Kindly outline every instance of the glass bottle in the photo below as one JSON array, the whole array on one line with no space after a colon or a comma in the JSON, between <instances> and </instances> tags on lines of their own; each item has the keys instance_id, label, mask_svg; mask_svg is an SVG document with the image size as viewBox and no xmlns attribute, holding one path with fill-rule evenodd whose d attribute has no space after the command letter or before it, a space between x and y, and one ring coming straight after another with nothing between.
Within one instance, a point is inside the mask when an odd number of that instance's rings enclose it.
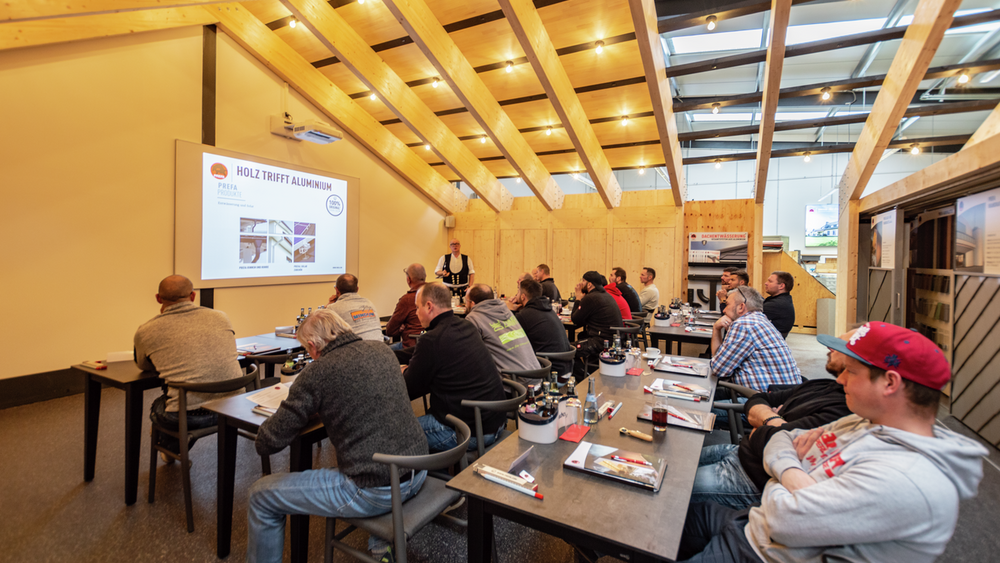
<instances>
[{"instance_id":1,"label":"glass bottle","mask_svg":"<svg viewBox=\"0 0 1000 563\"><path fill-rule=\"evenodd\" d=\"M584 422L587 424L595 424L599 421L598 412L598 407L596 404L596 396L594 392L594 378L589 379L588 391L585 402L584 409Z\"/></svg>"}]
</instances>

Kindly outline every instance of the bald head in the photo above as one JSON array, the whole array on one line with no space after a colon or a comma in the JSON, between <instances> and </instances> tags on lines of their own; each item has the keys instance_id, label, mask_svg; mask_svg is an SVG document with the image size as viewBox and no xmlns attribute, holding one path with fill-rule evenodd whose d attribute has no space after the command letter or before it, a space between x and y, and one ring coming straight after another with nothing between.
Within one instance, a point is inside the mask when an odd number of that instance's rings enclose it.
<instances>
[{"instance_id":1,"label":"bald head","mask_svg":"<svg viewBox=\"0 0 1000 563\"><path fill-rule=\"evenodd\" d=\"M406 268L405 271L408 283L412 287L425 283L426 279L426 272L424 267L418 263L413 263Z\"/></svg>"},{"instance_id":2,"label":"bald head","mask_svg":"<svg viewBox=\"0 0 1000 563\"><path fill-rule=\"evenodd\" d=\"M187 299L193 301L195 296L192 282L186 277L179 275L172 275L163 279L159 284L157 296L157 301L162 304L172 304Z\"/></svg>"}]
</instances>

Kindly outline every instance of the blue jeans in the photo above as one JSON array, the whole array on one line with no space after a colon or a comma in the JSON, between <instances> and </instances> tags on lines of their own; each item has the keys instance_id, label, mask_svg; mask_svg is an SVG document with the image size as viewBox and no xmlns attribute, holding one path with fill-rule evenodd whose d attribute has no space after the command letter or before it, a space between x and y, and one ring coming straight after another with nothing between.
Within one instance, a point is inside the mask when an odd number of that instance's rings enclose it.
<instances>
[{"instance_id":1,"label":"blue jeans","mask_svg":"<svg viewBox=\"0 0 1000 563\"><path fill-rule=\"evenodd\" d=\"M359 489L350 478L345 476L336 469L326 468L283 474L276 474L262 477L250 489L248 505L248 533L247 562L281 563L283 555L286 515L311 515L340 518L360 518L380 515L391 511L391 486ZM401 484L402 498L404 502L419 492L426 477L426 471L415 472L410 480ZM375 551L384 550L387 542L378 538L369 537L369 549Z\"/></svg>"},{"instance_id":2,"label":"blue jeans","mask_svg":"<svg viewBox=\"0 0 1000 563\"><path fill-rule=\"evenodd\" d=\"M451 427L441 423L431 414L421 416L417 419L423 429L428 442L429 449L433 452L438 451L438 452L452 449L458 446L456 431ZM493 444L504 429L504 424L493 434L484 434L484 442L487 447ZM477 438L473 435L470 441L467 449L470 451L477 449Z\"/></svg>"},{"instance_id":3,"label":"blue jeans","mask_svg":"<svg viewBox=\"0 0 1000 563\"><path fill-rule=\"evenodd\" d=\"M396 342L389 345L390 349L395 351L396 350L401 350L404 348L402 340L398 341L400 342Z\"/></svg>"},{"instance_id":4,"label":"blue jeans","mask_svg":"<svg viewBox=\"0 0 1000 563\"><path fill-rule=\"evenodd\" d=\"M153 401L150 410L150 421L173 431L179 431L179 412L166 412L167 394L162 394ZM211 427L218 424L217 414L213 412L199 408L187 411L187 422L189 431ZM161 433L158 436L158 445L162 446L175 453L180 453L180 445L178 440L172 436ZM192 440L189 444L189 450L196 441Z\"/></svg>"},{"instance_id":5,"label":"blue jeans","mask_svg":"<svg viewBox=\"0 0 1000 563\"><path fill-rule=\"evenodd\" d=\"M738 456L738 445L713 445L702 449L692 491L691 503L711 501L737 510L741 510L759 502L762 494L743 469Z\"/></svg>"},{"instance_id":6,"label":"blue jeans","mask_svg":"<svg viewBox=\"0 0 1000 563\"><path fill-rule=\"evenodd\" d=\"M692 502L688 508L677 559L679 561L691 561L697 563L761 563L760 557L756 555L745 535L744 530L748 522L748 510L738 511L712 503L700 503Z\"/></svg>"}]
</instances>

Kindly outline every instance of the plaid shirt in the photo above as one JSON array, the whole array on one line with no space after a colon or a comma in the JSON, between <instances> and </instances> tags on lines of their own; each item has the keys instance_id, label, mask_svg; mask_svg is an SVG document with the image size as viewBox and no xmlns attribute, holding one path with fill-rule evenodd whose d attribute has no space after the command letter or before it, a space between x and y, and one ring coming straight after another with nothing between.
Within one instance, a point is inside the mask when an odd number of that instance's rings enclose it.
<instances>
[{"instance_id":1,"label":"plaid shirt","mask_svg":"<svg viewBox=\"0 0 1000 563\"><path fill-rule=\"evenodd\" d=\"M756 311L746 314L732 323L721 346L711 361L712 372L719 378L763 392L772 384L801 384L801 375L787 345L768 318L762 312Z\"/></svg>"}]
</instances>

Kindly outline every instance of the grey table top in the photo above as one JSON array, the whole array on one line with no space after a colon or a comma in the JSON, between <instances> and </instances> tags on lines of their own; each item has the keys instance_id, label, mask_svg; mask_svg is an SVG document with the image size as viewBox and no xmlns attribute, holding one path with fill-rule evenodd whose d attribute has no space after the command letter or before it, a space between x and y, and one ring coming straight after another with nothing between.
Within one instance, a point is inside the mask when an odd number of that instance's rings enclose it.
<instances>
[{"instance_id":1,"label":"grey table top","mask_svg":"<svg viewBox=\"0 0 1000 563\"><path fill-rule=\"evenodd\" d=\"M705 437L703 432L671 426L664 432L653 432L651 422L637 420L637 415L651 395L644 394L643 387L660 377L700 384L714 391L715 379L656 373L647 369L643 376L612 377L596 375L596 391L605 393L599 402L611 400L624 402L614 419L603 418L582 439L592 443L624 448L641 453L650 453L667 458L668 468L658 493L563 468L563 461L578 447L577 443L559 440L552 444L535 444L519 438L516 433L499 444L484 456L481 463L506 471L515 459L534 445L534 449L527 461L527 469L535 478L545 499L538 500L485 480L473 472L471 466L449 482L448 486L479 499L539 518L559 526L578 531L622 547L669 559L676 558L701 448ZM621 426L654 435L654 441L650 443L619 434ZM710 400L699 403L677 400L678 406L703 411L711 410ZM586 380L577 387L585 396Z\"/></svg>"},{"instance_id":2,"label":"grey table top","mask_svg":"<svg viewBox=\"0 0 1000 563\"><path fill-rule=\"evenodd\" d=\"M301 348L300 344L295 338L277 337L272 332L259 335L237 338L236 343L237 347L246 346L252 344L257 344L267 346L274 346L279 348L282 353Z\"/></svg>"}]
</instances>

